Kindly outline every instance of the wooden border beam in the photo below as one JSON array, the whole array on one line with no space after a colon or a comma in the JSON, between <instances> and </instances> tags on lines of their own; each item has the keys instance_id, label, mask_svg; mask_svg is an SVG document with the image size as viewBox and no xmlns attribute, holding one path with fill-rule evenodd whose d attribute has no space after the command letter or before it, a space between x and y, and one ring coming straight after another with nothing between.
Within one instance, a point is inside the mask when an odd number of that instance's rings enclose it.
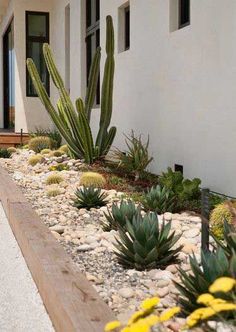
<instances>
[{"instance_id":1,"label":"wooden border beam","mask_svg":"<svg viewBox=\"0 0 236 332\"><path fill-rule=\"evenodd\" d=\"M5 170L0 167L0 198L12 230L20 247L26 262L34 280L56 331L61 332L103 332L106 323L114 319L114 315L82 273L79 272L72 260L29 204L19 188L13 181Z\"/></svg>"}]
</instances>

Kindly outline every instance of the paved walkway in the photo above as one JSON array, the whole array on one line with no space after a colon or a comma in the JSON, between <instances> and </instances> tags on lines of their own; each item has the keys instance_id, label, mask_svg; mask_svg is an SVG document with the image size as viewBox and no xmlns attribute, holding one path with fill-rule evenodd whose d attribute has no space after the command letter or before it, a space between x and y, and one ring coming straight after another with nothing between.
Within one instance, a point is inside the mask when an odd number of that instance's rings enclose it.
<instances>
[{"instance_id":1,"label":"paved walkway","mask_svg":"<svg viewBox=\"0 0 236 332\"><path fill-rule=\"evenodd\" d=\"M13 234L7 220L1 204L0 202L0 332L54 332L53 328L35 284L33 280Z\"/></svg>"}]
</instances>

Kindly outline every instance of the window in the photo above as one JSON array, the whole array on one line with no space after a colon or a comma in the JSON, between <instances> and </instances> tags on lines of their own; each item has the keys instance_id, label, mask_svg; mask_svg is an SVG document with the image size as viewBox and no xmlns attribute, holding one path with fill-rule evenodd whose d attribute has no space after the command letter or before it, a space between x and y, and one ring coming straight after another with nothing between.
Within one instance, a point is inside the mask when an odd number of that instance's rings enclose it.
<instances>
[{"instance_id":1,"label":"window","mask_svg":"<svg viewBox=\"0 0 236 332\"><path fill-rule=\"evenodd\" d=\"M91 66L96 50L100 45L100 0L86 0L86 64L87 78L87 82L88 84L89 75ZM96 98L96 104L99 105L100 103L100 78L99 76L98 82Z\"/></svg>"},{"instance_id":2,"label":"window","mask_svg":"<svg viewBox=\"0 0 236 332\"><path fill-rule=\"evenodd\" d=\"M130 49L130 7L129 2L119 8L119 29L118 48L119 52L122 52Z\"/></svg>"},{"instance_id":3,"label":"window","mask_svg":"<svg viewBox=\"0 0 236 332\"><path fill-rule=\"evenodd\" d=\"M179 0L179 28L182 28L190 24L190 0Z\"/></svg>"},{"instance_id":4,"label":"window","mask_svg":"<svg viewBox=\"0 0 236 332\"><path fill-rule=\"evenodd\" d=\"M32 58L39 72L42 81L44 86L49 94L50 90L49 76L43 54L43 43L49 43L49 13L35 12L26 12L26 58ZM30 97L36 97L37 95L30 76L26 68L26 95Z\"/></svg>"}]
</instances>

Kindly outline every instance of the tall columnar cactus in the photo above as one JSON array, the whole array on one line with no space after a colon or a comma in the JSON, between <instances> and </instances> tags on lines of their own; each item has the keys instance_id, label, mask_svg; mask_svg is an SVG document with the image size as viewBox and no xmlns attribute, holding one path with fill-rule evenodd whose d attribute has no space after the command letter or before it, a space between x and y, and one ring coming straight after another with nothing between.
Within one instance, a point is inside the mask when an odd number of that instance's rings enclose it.
<instances>
[{"instance_id":1,"label":"tall columnar cactus","mask_svg":"<svg viewBox=\"0 0 236 332\"><path fill-rule=\"evenodd\" d=\"M94 104L99 73L101 54L101 49L98 48L94 57L90 71L89 80L85 101L80 98L76 99L75 108L66 89L63 81L55 64L51 50L48 44L44 44L43 49L45 61L52 80L59 93L59 98L56 109L52 104L44 86L43 85L36 67L32 59L27 59L27 66L36 91L40 99L63 137L66 141L72 154L77 158L84 158L86 163L91 163L97 159L105 156L108 152L113 142L116 132L116 128L112 127L109 129L112 113L113 87L115 62L114 64L114 33L113 24L111 16L107 16L107 29L106 52L107 56L104 70L104 74L102 86L101 109L101 113L98 134L95 143L94 142L90 126L91 111Z\"/></svg>"}]
</instances>

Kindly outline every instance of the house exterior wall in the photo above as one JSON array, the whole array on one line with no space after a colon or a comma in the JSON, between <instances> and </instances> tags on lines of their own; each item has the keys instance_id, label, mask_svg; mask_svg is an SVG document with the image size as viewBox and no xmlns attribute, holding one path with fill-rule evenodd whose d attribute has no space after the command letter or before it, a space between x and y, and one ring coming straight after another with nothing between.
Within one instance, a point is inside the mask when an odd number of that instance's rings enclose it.
<instances>
[{"instance_id":1,"label":"house exterior wall","mask_svg":"<svg viewBox=\"0 0 236 332\"><path fill-rule=\"evenodd\" d=\"M150 151L155 159L150 170L158 173L175 164L183 165L185 177L198 177L202 179L203 185L220 192L236 195L236 180L234 176L236 157L233 146L236 139L236 57L236 1L226 0L223 5L221 0L205 0L191 1L191 24L183 29L172 32L176 17L172 17L171 11L175 7L174 0L130 0L131 20L131 49L124 52L118 52L117 44L119 31L119 7L125 4L127 0L101 0L101 44L103 51L102 64L104 64L105 28L105 17L109 14L113 16L116 42L116 66L114 96L114 108L112 124L117 126L118 132L115 142L115 146L124 147L124 133L129 134L132 128L137 134L142 133L145 138L150 137ZM25 10L50 11L50 38L56 61L64 78L65 76L65 8L70 2L71 26L70 86L72 99L85 94L85 0L14 0L15 30L17 71L16 78L16 130L32 130L36 124L48 127L50 121L38 98L25 98L25 28L24 24ZM95 109L92 118L93 129L98 126L99 110ZM56 102L56 93L52 86L51 93L52 99Z\"/></svg>"}]
</instances>

